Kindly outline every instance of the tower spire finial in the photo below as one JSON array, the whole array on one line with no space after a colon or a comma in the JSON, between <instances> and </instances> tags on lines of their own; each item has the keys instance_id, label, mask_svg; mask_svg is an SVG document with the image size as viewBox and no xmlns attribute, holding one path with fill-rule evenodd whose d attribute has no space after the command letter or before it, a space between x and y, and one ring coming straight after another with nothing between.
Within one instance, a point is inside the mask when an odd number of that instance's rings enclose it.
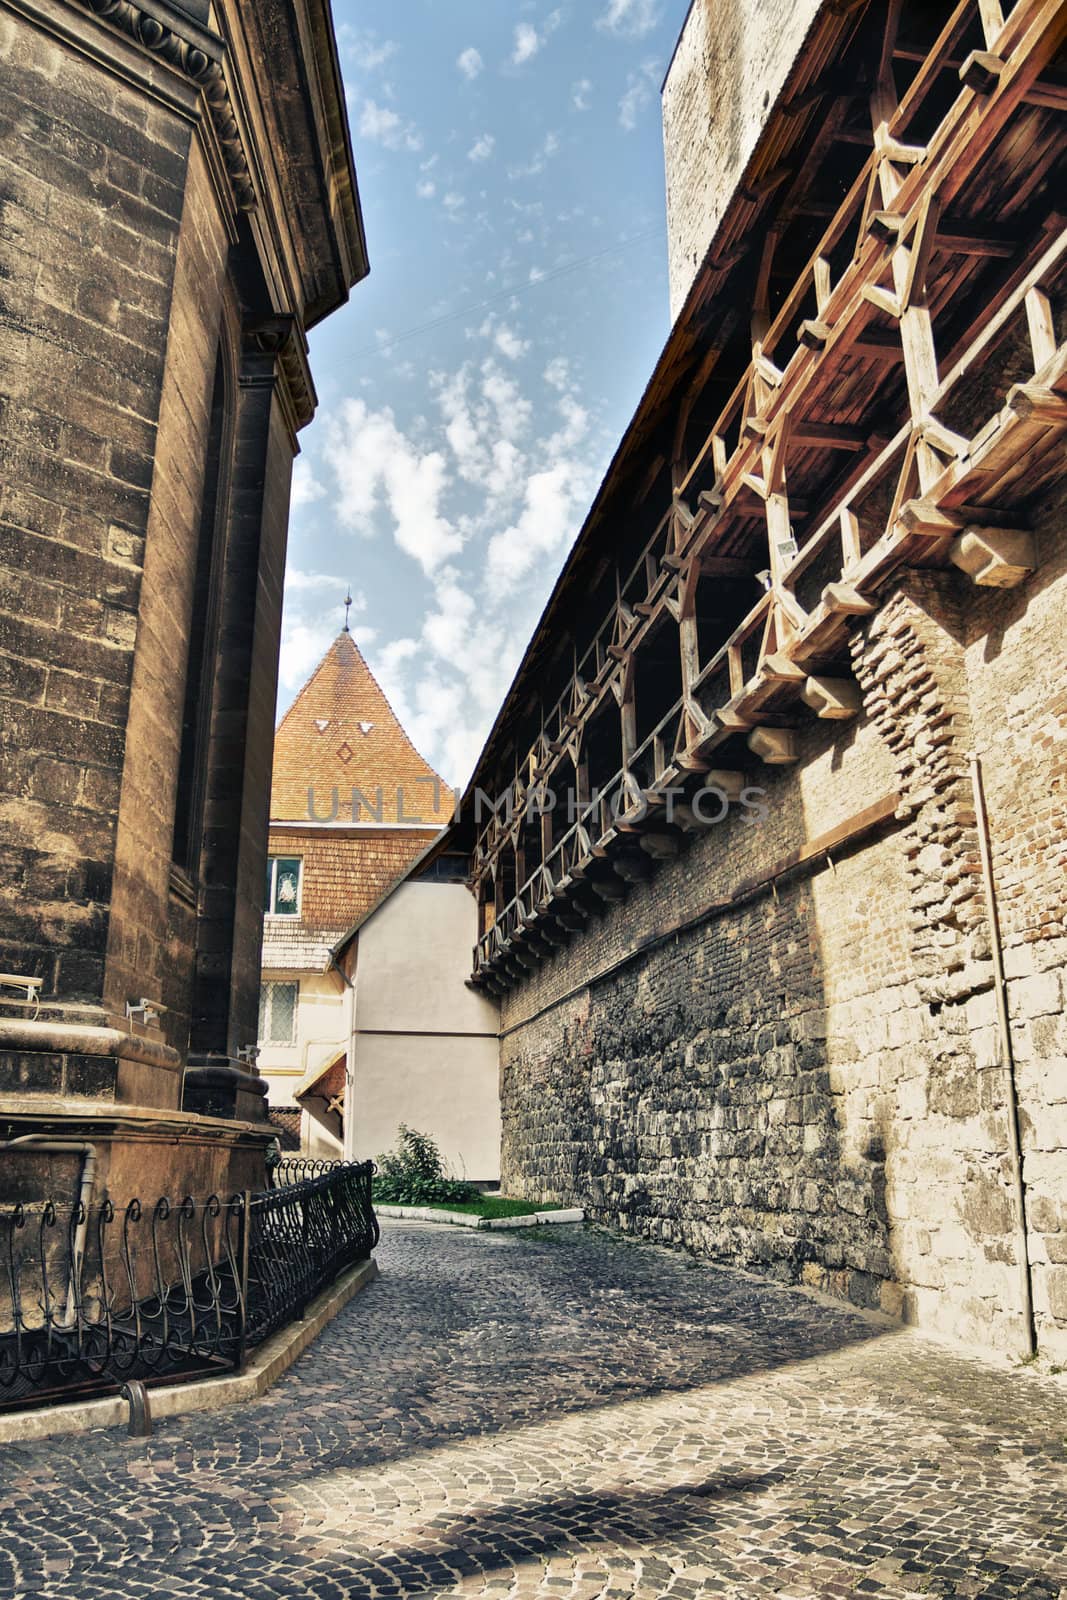
<instances>
[{"instance_id":1,"label":"tower spire finial","mask_svg":"<svg viewBox=\"0 0 1067 1600\"><path fill-rule=\"evenodd\" d=\"M349 632L349 612L353 602L350 585L349 584L346 594L344 602L345 609L344 632Z\"/></svg>"}]
</instances>

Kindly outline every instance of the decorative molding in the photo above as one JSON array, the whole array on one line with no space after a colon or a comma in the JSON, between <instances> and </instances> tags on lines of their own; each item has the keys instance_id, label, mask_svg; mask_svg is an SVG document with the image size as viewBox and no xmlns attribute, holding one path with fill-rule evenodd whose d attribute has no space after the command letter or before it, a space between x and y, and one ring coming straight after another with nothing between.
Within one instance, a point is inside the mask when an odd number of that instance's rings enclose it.
<instances>
[{"instance_id":1,"label":"decorative molding","mask_svg":"<svg viewBox=\"0 0 1067 1600\"><path fill-rule=\"evenodd\" d=\"M290 314L276 313L245 325L242 332L242 346L246 355L269 357L280 365L283 382L292 404L296 429L305 427L314 417L317 401L302 338L298 337L296 319Z\"/></svg>"},{"instance_id":2,"label":"decorative molding","mask_svg":"<svg viewBox=\"0 0 1067 1600\"><path fill-rule=\"evenodd\" d=\"M78 0L90 11L118 28L137 44L157 55L196 85L204 96L239 210L255 210L257 198L222 66L198 46L169 27L133 0Z\"/></svg>"}]
</instances>

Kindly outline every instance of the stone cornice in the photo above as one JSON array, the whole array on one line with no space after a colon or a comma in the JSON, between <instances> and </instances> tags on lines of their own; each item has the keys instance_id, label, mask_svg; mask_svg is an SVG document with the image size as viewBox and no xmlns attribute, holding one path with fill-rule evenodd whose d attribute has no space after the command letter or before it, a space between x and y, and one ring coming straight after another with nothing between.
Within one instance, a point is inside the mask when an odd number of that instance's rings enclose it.
<instances>
[{"instance_id":1,"label":"stone cornice","mask_svg":"<svg viewBox=\"0 0 1067 1600\"><path fill-rule=\"evenodd\" d=\"M317 402L303 339L297 330L296 320L290 315L280 313L246 325L241 335L245 355L268 357L277 362L291 403L295 429L303 428L313 418Z\"/></svg>"},{"instance_id":2,"label":"stone cornice","mask_svg":"<svg viewBox=\"0 0 1067 1600\"><path fill-rule=\"evenodd\" d=\"M186 37L156 15L157 7L147 0L142 5L130 0L76 0L88 11L112 24L138 45L160 58L194 84L204 96L239 210L250 211L256 207L257 198L221 63L192 39Z\"/></svg>"}]
</instances>

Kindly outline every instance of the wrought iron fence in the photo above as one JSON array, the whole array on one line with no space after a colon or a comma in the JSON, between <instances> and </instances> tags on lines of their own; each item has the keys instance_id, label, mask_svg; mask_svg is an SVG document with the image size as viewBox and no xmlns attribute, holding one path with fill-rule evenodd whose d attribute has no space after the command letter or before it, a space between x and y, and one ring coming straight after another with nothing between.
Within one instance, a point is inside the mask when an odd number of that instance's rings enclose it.
<instances>
[{"instance_id":1,"label":"wrought iron fence","mask_svg":"<svg viewBox=\"0 0 1067 1600\"><path fill-rule=\"evenodd\" d=\"M275 1187L290 1186L296 1183L319 1177L334 1170L344 1163L331 1159L315 1159L290 1155L283 1155L280 1161L271 1171L271 1182Z\"/></svg>"},{"instance_id":2,"label":"wrought iron fence","mask_svg":"<svg viewBox=\"0 0 1067 1600\"><path fill-rule=\"evenodd\" d=\"M289 1181L285 1162L277 1171L282 1181L272 1190L251 1197L248 1209L249 1264L247 1336L250 1343L257 1343L278 1327L302 1313L309 1300L344 1268L369 1255L380 1238L372 1203L373 1162L359 1164L321 1163L324 1168L317 1176Z\"/></svg>"},{"instance_id":3,"label":"wrought iron fence","mask_svg":"<svg viewBox=\"0 0 1067 1600\"><path fill-rule=\"evenodd\" d=\"M171 1202L164 1198L147 1207L137 1199L119 1208L108 1198L94 1205L27 1204L0 1209L0 1411L116 1391L133 1378L145 1383L173 1382L241 1368L247 1351L285 1323L302 1315L309 1301L342 1270L369 1256L379 1236L371 1202L372 1163L334 1163L316 1176L289 1178L269 1192Z\"/></svg>"}]
</instances>

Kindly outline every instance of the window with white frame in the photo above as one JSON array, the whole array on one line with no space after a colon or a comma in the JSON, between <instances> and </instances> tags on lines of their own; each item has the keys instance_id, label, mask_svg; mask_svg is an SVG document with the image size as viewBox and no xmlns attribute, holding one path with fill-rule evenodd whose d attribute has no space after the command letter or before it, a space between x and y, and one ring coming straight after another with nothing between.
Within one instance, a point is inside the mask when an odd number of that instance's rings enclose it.
<instances>
[{"instance_id":1,"label":"window with white frame","mask_svg":"<svg viewBox=\"0 0 1067 1600\"><path fill-rule=\"evenodd\" d=\"M296 1042L296 1017L299 988L299 982L268 981L262 984L260 992L258 1043L262 1045L290 1045Z\"/></svg>"},{"instance_id":2,"label":"window with white frame","mask_svg":"<svg viewBox=\"0 0 1067 1600\"><path fill-rule=\"evenodd\" d=\"M302 864L300 858L270 856L267 862L266 895L265 909L268 916L298 916L300 911Z\"/></svg>"}]
</instances>

